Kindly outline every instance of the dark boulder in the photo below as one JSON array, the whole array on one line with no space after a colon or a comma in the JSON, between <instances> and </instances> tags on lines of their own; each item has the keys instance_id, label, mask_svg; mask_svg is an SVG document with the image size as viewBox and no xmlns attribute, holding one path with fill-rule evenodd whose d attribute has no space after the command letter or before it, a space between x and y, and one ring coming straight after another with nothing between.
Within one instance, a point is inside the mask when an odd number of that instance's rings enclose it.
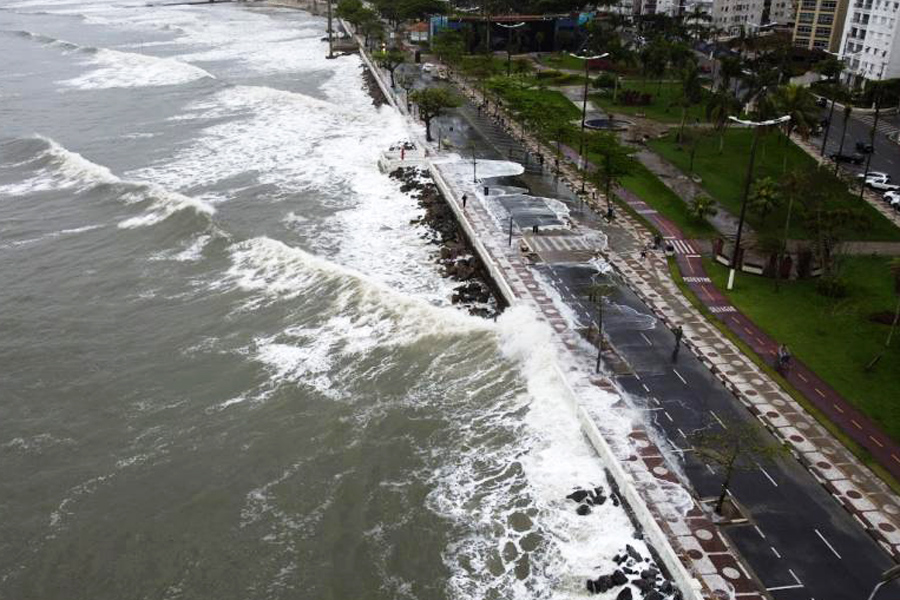
<instances>
[{"instance_id":1,"label":"dark boulder","mask_svg":"<svg viewBox=\"0 0 900 600\"><path fill-rule=\"evenodd\" d=\"M631 587L626 587L620 591L616 597L616 600L632 600L633 597Z\"/></svg>"},{"instance_id":2,"label":"dark boulder","mask_svg":"<svg viewBox=\"0 0 900 600\"><path fill-rule=\"evenodd\" d=\"M614 585L623 585L629 581L627 577L621 570L617 570L612 574L611 580Z\"/></svg>"},{"instance_id":3,"label":"dark boulder","mask_svg":"<svg viewBox=\"0 0 900 600\"><path fill-rule=\"evenodd\" d=\"M588 497L588 492L584 490L578 490L565 497L568 499L570 499L580 504L584 499Z\"/></svg>"},{"instance_id":4,"label":"dark boulder","mask_svg":"<svg viewBox=\"0 0 900 600\"><path fill-rule=\"evenodd\" d=\"M581 506L580 504L576 510L576 513L581 516L585 516L590 514L591 512L591 508L587 505L582 504Z\"/></svg>"}]
</instances>

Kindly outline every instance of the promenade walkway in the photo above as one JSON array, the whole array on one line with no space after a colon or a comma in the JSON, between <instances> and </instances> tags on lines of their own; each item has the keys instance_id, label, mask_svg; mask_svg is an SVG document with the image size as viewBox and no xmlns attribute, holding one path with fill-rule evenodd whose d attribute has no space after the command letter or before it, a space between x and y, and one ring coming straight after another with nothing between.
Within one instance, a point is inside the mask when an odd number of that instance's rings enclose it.
<instances>
[{"instance_id":1,"label":"promenade walkway","mask_svg":"<svg viewBox=\"0 0 900 600\"><path fill-rule=\"evenodd\" d=\"M612 452L624 475L618 474L639 496L630 502L639 510L644 506L667 541L654 546L673 549L681 566L700 581L702 596L732 592L740 598L763 597L765 588L692 495L687 513L672 509L672 492L683 485L659 444L655 428L636 421L626 441L614 425L633 412L629 401L621 397L621 379L592 375L593 351L560 313L559 298L553 298L520 248L523 243L561 251L560 240L536 239L515 230L512 246L507 244L507 230L488 212L479 186L444 181L441 163L433 165L437 180L441 180L448 201L470 233L484 244L484 255L495 268L514 305L529 305L554 329L554 343L562 364L561 378L571 386L575 407L587 435L603 457ZM642 260L637 250L650 241L651 233L636 219L622 213L608 232L614 244L603 251L604 256L648 307L668 326L683 325L687 346L731 392L779 438L787 444L813 477L823 485L889 553L897 557L900 540L897 527L900 502L803 410L718 331L684 298L670 276L665 258L655 253ZM769 585L768 592L787 598L804 597L806 587L791 569L785 569L793 578ZM679 261L700 253L702 246L684 238L671 223L659 223L679 250ZM529 151L552 157L556 151L516 128L509 136ZM567 161L561 165L564 181L575 190L580 179L574 166ZM620 395L612 407L583 400L595 398L598 390ZM813 555L830 548L839 562L842 558L822 534ZM477 105L482 101L477 92L461 81L454 81ZM652 207L635 205L642 216L652 217ZM471 199L464 211L457 200L465 192ZM597 212L603 212L602 195L591 189L601 199L593 204ZM511 124L509 114L494 124ZM781 559L776 548L762 550ZM868 570L880 561L867 558ZM756 526L763 544L767 536ZM621 440L610 447L608 440ZM641 202L632 196L628 202ZM827 563L821 555L818 562Z\"/></svg>"}]
</instances>

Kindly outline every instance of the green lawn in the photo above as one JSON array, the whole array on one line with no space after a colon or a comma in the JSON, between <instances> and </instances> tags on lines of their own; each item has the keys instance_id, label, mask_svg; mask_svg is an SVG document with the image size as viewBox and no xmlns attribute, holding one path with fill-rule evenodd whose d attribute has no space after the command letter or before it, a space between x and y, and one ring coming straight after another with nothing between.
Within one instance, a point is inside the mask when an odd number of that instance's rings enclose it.
<instances>
[{"instance_id":1,"label":"green lawn","mask_svg":"<svg viewBox=\"0 0 900 600\"><path fill-rule=\"evenodd\" d=\"M556 69L577 70L583 72L585 67L583 60L572 56L567 53L557 53L555 54L547 55L540 58L541 63ZM590 69L590 72L598 73L598 69Z\"/></svg>"},{"instance_id":2,"label":"green lawn","mask_svg":"<svg viewBox=\"0 0 900 600\"><path fill-rule=\"evenodd\" d=\"M680 104L682 99L682 86L680 82L667 81L660 83L650 80L624 80L620 80L617 102L613 102L613 89L590 95L590 99L607 111L622 115L633 115L642 114L647 118L666 123L681 123L682 111ZM645 106L631 106L621 103L622 93L626 90L633 90L651 95L651 103ZM703 99L700 103L690 106L687 111L687 124L695 123L698 119L702 122L706 121L705 108L705 100L708 93L704 88Z\"/></svg>"},{"instance_id":3,"label":"green lawn","mask_svg":"<svg viewBox=\"0 0 900 600\"><path fill-rule=\"evenodd\" d=\"M776 340L787 344L792 352L858 408L879 423L893 439L900 441L900 337L895 336L892 346L872 372L866 373L863 368L883 346L890 326L872 322L869 318L874 313L894 311L896 300L888 267L889 257L846 257L842 274L850 286L850 297L836 302L820 295L815 291L816 279L782 283L781 292L774 292L773 280L746 274L738 274L735 289L727 294L733 303ZM725 290L728 269L705 258L704 266L718 289Z\"/></svg>"},{"instance_id":4,"label":"green lawn","mask_svg":"<svg viewBox=\"0 0 900 600\"><path fill-rule=\"evenodd\" d=\"M719 154L719 135L711 132L700 140L694 161L694 172L702 178L702 187L732 214L739 215L744 180L753 133L750 129L735 128L726 130L723 153ZM793 143L786 143L784 135L779 132L770 132L761 139L756 158L755 178L770 176L777 179L785 172L784 158L787 154L787 170L812 167L815 163L813 159ZM852 232L852 239L900 241L900 230L886 219L866 202L859 202L857 195L848 193L845 200L848 206L858 207L867 218L869 225L863 229ZM661 139L652 140L648 143L652 149L685 172L689 171L690 155L674 141L674 132ZM747 221L753 229L759 232L781 235L786 218L787 208L786 204L777 209L764 220L751 211L747 211ZM789 236L795 239L808 239L810 234L796 210L791 221Z\"/></svg>"},{"instance_id":5,"label":"green lawn","mask_svg":"<svg viewBox=\"0 0 900 600\"><path fill-rule=\"evenodd\" d=\"M634 171L622 180L622 186L638 196L664 216L675 223L688 237L696 239L714 237L716 233L715 229L705 221L698 221L690 217L687 212L685 203L658 178L640 163L636 163ZM600 165L600 157L591 157L593 162Z\"/></svg>"},{"instance_id":6,"label":"green lawn","mask_svg":"<svg viewBox=\"0 0 900 600\"><path fill-rule=\"evenodd\" d=\"M538 113L552 115L567 122L581 117L581 112L571 101L558 91L537 87L526 87L518 78L493 77L487 81L487 88L503 99L509 109L518 114L534 114Z\"/></svg>"}]
</instances>

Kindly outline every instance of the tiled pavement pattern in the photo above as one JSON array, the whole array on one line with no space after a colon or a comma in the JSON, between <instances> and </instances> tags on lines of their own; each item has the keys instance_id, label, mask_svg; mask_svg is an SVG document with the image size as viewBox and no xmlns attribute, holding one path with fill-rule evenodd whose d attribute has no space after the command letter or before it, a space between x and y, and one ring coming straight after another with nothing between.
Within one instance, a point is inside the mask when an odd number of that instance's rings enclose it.
<instances>
[{"instance_id":1,"label":"tiled pavement pattern","mask_svg":"<svg viewBox=\"0 0 900 600\"><path fill-rule=\"evenodd\" d=\"M686 344L757 418L779 439L784 441L801 463L894 559L900 561L900 499L849 451L701 315L682 295L671 279L665 260L654 253L642 260L636 250L647 245L651 237L645 227L631 216L620 211L616 217L616 224L631 234L635 244L617 253L608 252L605 257L621 273L632 288L667 325L683 324ZM581 184L574 162L567 162L561 166L562 176L573 190ZM552 153L552 149L544 147L535 139L524 140L534 152ZM713 312L724 314L738 311L731 305L713 306ZM599 203L594 209L602 213L603 194L589 185L587 190L596 194ZM884 203L867 193L867 200L881 210ZM680 232L663 229L667 238L681 238ZM890 218L900 226L900 216L887 209ZM676 250L680 261L695 258ZM637 212L656 212L644 203ZM619 189L616 194L628 197L627 191ZM477 91L468 89L469 96L477 96ZM804 148L815 156L815 149Z\"/></svg>"}]
</instances>

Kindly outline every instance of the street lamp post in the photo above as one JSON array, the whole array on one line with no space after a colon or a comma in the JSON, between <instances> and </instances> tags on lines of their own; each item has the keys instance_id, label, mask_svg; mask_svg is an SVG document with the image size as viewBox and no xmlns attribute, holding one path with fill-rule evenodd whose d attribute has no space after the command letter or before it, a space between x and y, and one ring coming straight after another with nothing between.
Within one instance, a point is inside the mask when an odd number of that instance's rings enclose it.
<instances>
[{"instance_id":1,"label":"street lamp post","mask_svg":"<svg viewBox=\"0 0 900 600\"><path fill-rule=\"evenodd\" d=\"M881 579L875 586L868 598L868 600L874 600L875 597L880 588L887 583L900 577L900 564L889 569L882 574Z\"/></svg>"},{"instance_id":2,"label":"street lamp post","mask_svg":"<svg viewBox=\"0 0 900 600\"><path fill-rule=\"evenodd\" d=\"M870 169L871 158L875 151L875 139L876 131L879 119L880 109L880 102L883 91L881 85L879 85L874 96L875 112L873 122L870 133L870 143L871 151L867 153L866 163L860 187L859 200L862 201L866 184L866 180ZM880 84L884 68L883 65L880 74L879 72L878 83Z\"/></svg>"},{"instance_id":3,"label":"street lamp post","mask_svg":"<svg viewBox=\"0 0 900 600\"><path fill-rule=\"evenodd\" d=\"M476 161L475 146L473 142L472 147L473 172L473 183L477 183L477 163Z\"/></svg>"},{"instance_id":4,"label":"street lamp post","mask_svg":"<svg viewBox=\"0 0 900 600\"><path fill-rule=\"evenodd\" d=\"M743 226L745 218L747 202L751 183L756 152L761 131L763 127L780 124L790 120L789 114L775 119L757 122L744 120L729 115L729 119L739 124L755 128L748 166L743 188L741 208L735 242L730 267L727 289L732 291L740 246Z\"/></svg>"},{"instance_id":5,"label":"street lamp post","mask_svg":"<svg viewBox=\"0 0 900 600\"><path fill-rule=\"evenodd\" d=\"M579 153L579 157L582 174L582 180L581 191L585 192L586 164L586 160L584 156L585 128L587 98L589 78L589 61L594 60L598 60L609 56L609 51L600 55L590 56L585 57L570 53L570 56L584 61L585 69L585 76L583 96L583 106L581 122L581 135Z\"/></svg>"},{"instance_id":6,"label":"street lamp post","mask_svg":"<svg viewBox=\"0 0 900 600\"><path fill-rule=\"evenodd\" d=\"M527 23L521 21L520 23L509 25L501 23L496 24L509 30L507 38L507 77L510 77L511 73L511 47L512 29L518 28L523 26Z\"/></svg>"}]
</instances>

